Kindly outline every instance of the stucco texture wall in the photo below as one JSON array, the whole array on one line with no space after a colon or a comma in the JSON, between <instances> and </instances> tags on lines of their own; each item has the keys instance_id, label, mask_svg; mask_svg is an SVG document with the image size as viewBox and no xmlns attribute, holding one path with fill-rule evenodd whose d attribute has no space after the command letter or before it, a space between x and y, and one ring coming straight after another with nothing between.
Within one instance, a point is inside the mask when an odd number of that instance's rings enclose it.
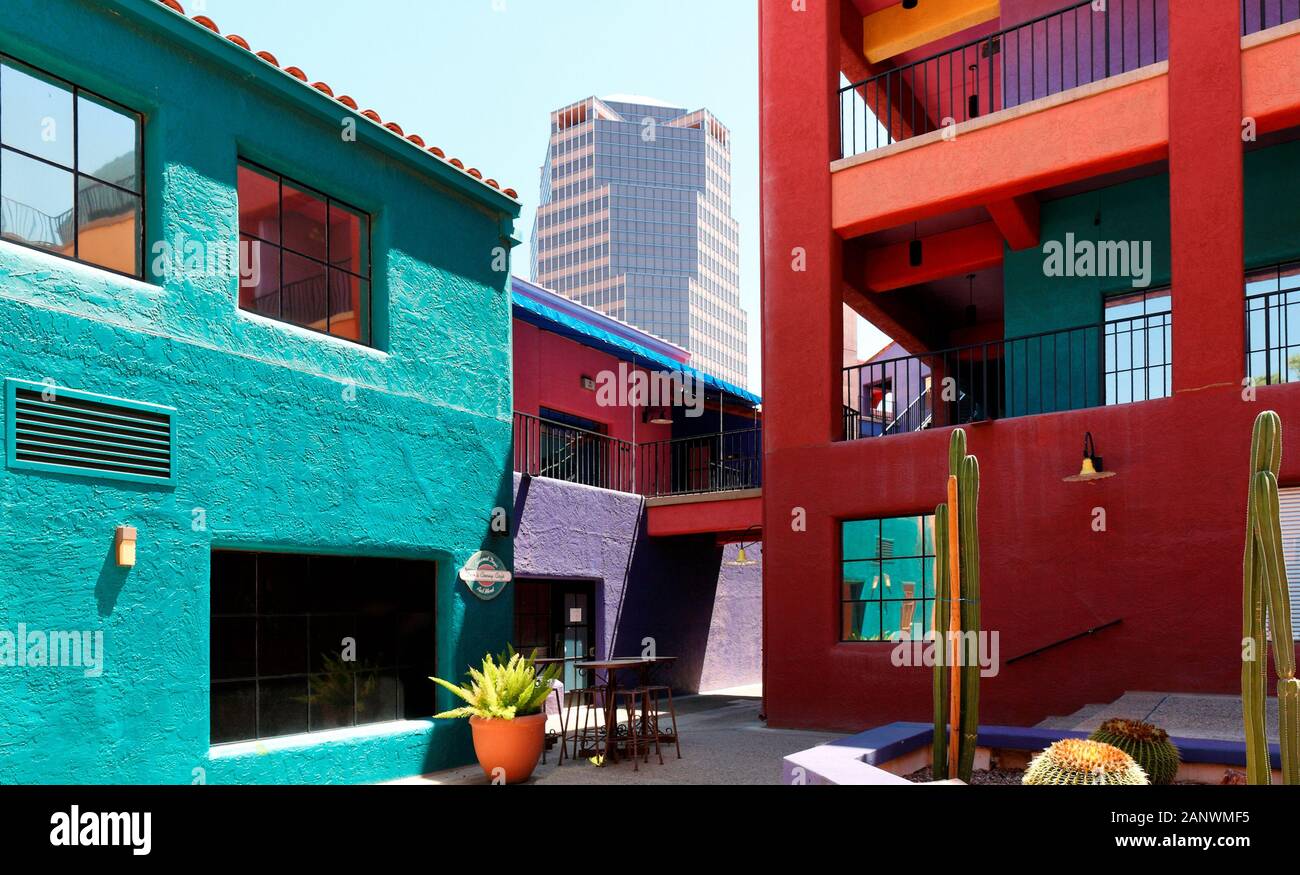
<instances>
[{"instance_id":1,"label":"stucco texture wall","mask_svg":"<svg viewBox=\"0 0 1300 875\"><path fill-rule=\"evenodd\" d=\"M175 488L11 470L0 474L0 628L104 631L106 658L102 678L86 678L79 669L0 668L0 783L360 782L392 778L463 762L471 758L466 725L423 722L370 730L366 737L301 740L233 754L209 748L209 555L214 547L415 558L439 561L437 666L450 678L510 635L509 600L480 603L454 575L476 549L491 549L510 562L510 540L489 535L492 509L510 502L510 317L506 274L492 272L492 248L502 245L502 216L339 134L338 126L198 53L101 4L68 0L15 0L0 26L0 48L145 113L147 239L236 240L236 157L247 156L372 213L377 349L365 348L241 313L233 277L194 276L136 282L0 242L0 374L176 407ZM111 560L113 533L119 523L139 527L138 566L126 572Z\"/></svg>"},{"instance_id":2,"label":"stucco texture wall","mask_svg":"<svg viewBox=\"0 0 1300 875\"><path fill-rule=\"evenodd\" d=\"M742 567L725 564L735 559L739 545L718 546L710 536L651 539L646 534L642 497L546 479L515 477L515 577L591 581L595 583L597 656L636 656L642 652L644 639L653 637L657 654L679 657L672 670L662 676L679 691L695 692L758 683L761 679L761 546L747 548L747 554L760 562Z\"/></svg>"}]
</instances>

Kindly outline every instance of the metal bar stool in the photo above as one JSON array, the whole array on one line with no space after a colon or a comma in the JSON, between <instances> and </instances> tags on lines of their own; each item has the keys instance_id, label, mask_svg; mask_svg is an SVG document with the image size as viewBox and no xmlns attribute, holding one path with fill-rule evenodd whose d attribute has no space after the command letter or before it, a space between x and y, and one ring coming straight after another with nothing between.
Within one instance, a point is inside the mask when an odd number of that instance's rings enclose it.
<instances>
[{"instance_id":1,"label":"metal bar stool","mask_svg":"<svg viewBox=\"0 0 1300 875\"><path fill-rule=\"evenodd\" d=\"M639 741L644 737L643 728L638 719L638 705L647 699L644 687L618 689L615 694L613 712L616 726L607 728L606 738L608 746L611 730L614 734L614 743L618 744L618 737L621 733L617 718L620 701L625 705L627 716L627 731L625 736L629 749L629 757L633 763L634 771L639 771Z\"/></svg>"},{"instance_id":2,"label":"metal bar stool","mask_svg":"<svg viewBox=\"0 0 1300 875\"><path fill-rule=\"evenodd\" d=\"M672 695L671 687L666 685L651 685L643 688L644 699L643 713L648 721L657 750L661 741L672 741L675 746L678 759L682 759L679 735ZM670 734L662 731L660 719L665 712L669 716L671 728ZM666 698L667 710L661 708L661 697ZM659 761L662 765L662 754Z\"/></svg>"},{"instance_id":3,"label":"metal bar stool","mask_svg":"<svg viewBox=\"0 0 1300 875\"><path fill-rule=\"evenodd\" d=\"M594 677L588 686L573 690L571 694L570 710L565 724L573 727L573 748L572 759L576 761L582 758L583 752L593 750L600 756L605 756L605 738L606 730L601 721L600 715L604 713L607 691L606 685L597 683Z\"/></svg>"}]
</instances>

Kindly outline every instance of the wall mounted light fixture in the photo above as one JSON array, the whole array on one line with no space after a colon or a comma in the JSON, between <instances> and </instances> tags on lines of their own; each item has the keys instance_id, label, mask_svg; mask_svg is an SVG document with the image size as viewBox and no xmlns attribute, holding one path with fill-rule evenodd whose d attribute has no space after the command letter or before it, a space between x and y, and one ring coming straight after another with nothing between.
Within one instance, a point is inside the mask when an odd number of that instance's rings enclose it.
<instances>
[{"instance_id":1,"label":"wall mounted light fixture","mask_svg":"<svg viewBox=\"0 0 1300 875\"><path fill-rule=\"evenodd\" d=\"M1065 482L1087 482L1114 477L1116 472L1105 470L1102 457L1096 454L1095 443L1091 432L1085 434L1082 466L1079 474L1065 478Z\"/></svg>"},{"instance_id":2,"label":"wall mounted light fixture","mask_svg":"<svg viewBox=\"0 0 1300 875\"><path fill-rule=\"evenodd\" d=\"M117 566L127 568L134 567L136 563L137 529L131 526L119 525L115 533L115 553Z\"/></svg>"},{"instance_id":3,"label":"wall mounted light fixture","mask_svg":"<svg viewBox=\"0 0 1300 875\"><path fill-rule=\"evenodd\" d=\"M903 9L911 10L917 8L918 4L918 0L902 0L901 5Z\"/></svg>"}]
</instances>

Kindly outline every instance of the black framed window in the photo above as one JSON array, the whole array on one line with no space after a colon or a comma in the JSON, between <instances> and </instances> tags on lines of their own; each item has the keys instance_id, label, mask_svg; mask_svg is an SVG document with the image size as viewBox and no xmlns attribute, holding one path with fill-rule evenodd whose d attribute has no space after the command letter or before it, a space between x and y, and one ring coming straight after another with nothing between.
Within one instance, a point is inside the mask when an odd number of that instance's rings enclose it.
<instances>
[{"instance_id":1,"label":"black framed window","mask_svg":"<svg viewBox=\"0 0 1300 875\"><path fill-rule=\"evenodd\" d=\"M240 283L239 306L245 310L366 345L371 345L371 298L370 217L366 213L256 164L241 159L237 168L241 247L247 249L245 277Z\"/></svg>"},{"instance_id":2,"label":"black framed window","mask_svg":"<svg viewBox=\"0 0 1300 875\"><path fill-rule=\"evenodd\" d=\"M1170 397L1172 393L1172 296L1169 288L1109 296L1104 302L1105 388L1107 405L1122 404Z\"/></svg>"},{"instance_id":3,"label":"black framed window","mask_svg":"<svg viewBox=\"0 0 1300 875\"><path fill-rule=\"evenodd\" d=\"M6 55L0 54L0 235L4 239L136 278L143 277L144 225L142 115Z\"/></svg>"},{"instance_id":4,"label":"black framed window","mask_svg":"<svg viewBox=\"0 0 1300 875\"><path fill-rule=\"evenodd\" d=\"M905 638L917 639L934 629L935 569L934 516L930 515L842 522L841 642L887 642Z\"/></svg>"},{"instance_id":5,"label":"black framed window","mask_svg":"<svg viewBox=\"0 0 1300 875\"><path fill-rule=\"evenodd\" d=\"M1260 385L1300 382L1300 261L1249 272L1245 285L1247 342L1247 373L1253 384Z\"/></svg>"},{"instance_id":6,"label":"black framed window","mask_svg":"<svg viewBox=\"0 0 1300 875\"><path fill-rule=\"evenodd\" d=\"M428 678L435 675L436 565L432 562L214 551L211 564L211 664L210 721L212 745L432 716L435 712L433 683Z\"/></svg>"}]
</instances>

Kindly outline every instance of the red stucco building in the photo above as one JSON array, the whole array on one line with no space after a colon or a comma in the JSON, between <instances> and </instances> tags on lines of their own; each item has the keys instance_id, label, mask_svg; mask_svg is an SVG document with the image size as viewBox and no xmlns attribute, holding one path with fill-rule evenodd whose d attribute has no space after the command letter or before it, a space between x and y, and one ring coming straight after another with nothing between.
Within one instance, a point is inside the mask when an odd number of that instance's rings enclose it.
<instances>
[{"instance_id":1,"label":"red stucco building","mask_svg":"<svg viewBox=\"0 0 1300 875\"><path fill-rule=\"evenodd\" d=\"M1260 410L1276 409L1284 421L1283 503L1300 504L1300 299L1295 261L1300 260L1299 13L1295 4L1121 0L1103 4L990 0L902 5L890 0L761 0L764 362L765 698L771 725L848 729L930 715L930 671L893 665L889 638L902 600L913 617L927 617L932 545L884 536L902 520L924 524L943 497L950 426L963 424L984 472L981 502L983 627L1000 634L998 674L984 681L982 719L994 723L1030 723L1138 689L1232 694L1239 686L1241 571L1250 427ZM844 369L841 310L845 302L904 347L904 356ZM1073 483L1088 432L1112 478ZM924 366L924 390L891 397ZM1295 564L1300 512L1292 512L1289 548Z\"/></svg>"}]
</instances>

